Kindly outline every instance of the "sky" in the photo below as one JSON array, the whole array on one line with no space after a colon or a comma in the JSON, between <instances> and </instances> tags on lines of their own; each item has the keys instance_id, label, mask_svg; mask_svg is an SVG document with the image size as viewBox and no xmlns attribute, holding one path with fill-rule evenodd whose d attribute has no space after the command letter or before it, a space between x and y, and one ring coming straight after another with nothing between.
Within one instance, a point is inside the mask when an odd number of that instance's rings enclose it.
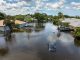
<instances>
[{"instance_id":1,"label":"sky","mask_svg":"<svg viewBox=\"0 0 80 60\"><path fill-rule=\"evenodd\" d=\"M0 0L0 12L2 12L8 15L16 15L23 14L21 15L29 14L33 14L37 12L49 14L47 15L57 15L59 11L60 12L61 12L65 14L65 15L76 16L80 16L80 0Z\"/></svg>"}]
</instances>

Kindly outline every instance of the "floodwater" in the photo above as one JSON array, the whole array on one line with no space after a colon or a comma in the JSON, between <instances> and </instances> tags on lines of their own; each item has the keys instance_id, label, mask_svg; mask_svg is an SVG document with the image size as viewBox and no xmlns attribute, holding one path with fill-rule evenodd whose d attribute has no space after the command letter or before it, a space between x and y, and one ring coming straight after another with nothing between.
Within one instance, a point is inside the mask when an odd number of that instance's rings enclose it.
<instances>
[{"instance_id":1,"label":"floodwater","mask_svg":"<svg viewBox=\"0 0 80 60\"><path fill-rule=\"evenodd\" d=\"M42 30L36 32L33 28L33 31L29 32L30 33L26 32L21 32L13 33L11 38L8 40L6 40L4 36L0 35L0 60L80 60L80 46L79 48L80 44L79 43L78 44L79 40L75 41L71 34L67 33L61 32L61 36L59 37L57 37L58 29L57 31L57 26L54 26L54 25L50 23L46 23L44 28L42 28ZM52 44L55 46L55 51L53 52L49 51L49 46L47 45Z\"/></svg>"}]
</instances>

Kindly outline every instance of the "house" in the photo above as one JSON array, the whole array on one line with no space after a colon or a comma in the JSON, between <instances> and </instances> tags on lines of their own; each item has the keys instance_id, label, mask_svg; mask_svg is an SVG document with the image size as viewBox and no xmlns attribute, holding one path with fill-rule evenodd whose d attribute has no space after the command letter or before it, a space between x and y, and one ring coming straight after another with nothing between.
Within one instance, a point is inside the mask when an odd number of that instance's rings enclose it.
<instances>
[{"instance_id":1,"label":"house","mask_svg":"<svg viewBox=\"0 0 80 60\"><path fill-rule=\"evenodd\" d=\"M15 24L19 24L21 26L26 23L26 22L18 20L15 20ZM0 20L0 30L3 31L4 31L4 27L3 22L5 20Z\"/></svg>"},{"instance_id":2,"label":"house","mask_svg":"<svg viewBox=\"0 0 80 60\"><path fill-rule=\"evenodd\" d=\"M4 31L4 27L3 22L5 20L0 20L0 31Z\"/></svg>"},{"instance_id":3,"label":"house","mask_svg":"<svg viewBox=\"0 0 80 60\"><path fill-rule=\"evenodd\" d=\"M17 28L22 28L26 23L26 22L18 20L15 20L15 24L18 24Z\"/></svg>"},{"instance_id":4,"label":"house","mask_svg":"<svg viewBox=\"0 0 80 60\"><path fill-rule=\"evenodd\" d=\"M15 20L15 24L22 24L26 23L26 22L18 20Z\"/></svg>"}]
</instances>

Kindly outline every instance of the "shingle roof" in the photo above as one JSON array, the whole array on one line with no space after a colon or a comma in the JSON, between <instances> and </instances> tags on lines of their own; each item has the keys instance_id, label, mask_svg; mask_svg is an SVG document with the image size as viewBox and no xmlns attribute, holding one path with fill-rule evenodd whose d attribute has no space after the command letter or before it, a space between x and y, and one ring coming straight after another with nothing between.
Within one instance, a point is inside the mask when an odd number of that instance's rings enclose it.
<instances>
[{"instance_id":1,"label":"shingle roof","mask_svg":"<svg viewBox=\"0 0 80 60\"><path fill-rule=\"evenodd\" d=\"M26 22L18 20L15 20L15 24L22 24L26 23Z\"/></svg>"}]
</instances>

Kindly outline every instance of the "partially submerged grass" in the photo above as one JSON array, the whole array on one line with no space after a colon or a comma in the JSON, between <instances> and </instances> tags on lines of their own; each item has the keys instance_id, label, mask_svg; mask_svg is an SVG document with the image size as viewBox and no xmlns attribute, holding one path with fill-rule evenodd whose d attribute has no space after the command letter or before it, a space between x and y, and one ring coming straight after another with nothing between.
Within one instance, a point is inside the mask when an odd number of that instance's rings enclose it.
<instances>
[{"instance_id":1,"label":"partially submerged grass","mask_svg":"<svg viewBox=\"0 0 80 60\"><path fill-rule=\"evenodd\" d=\"M29 29L19 29L15 28L14 27L13 32L31 32L33 30Z\"/></svg>"},{"instance_id":2,"label":"partially submerged grass","mask_svg":"<svg viewBox=\"0 0 80 60\"><path fill-rule=\"evenodd\" d=\"M79 40L75 39L74 42L74 44L78 47L80 47L80 38Z\"/></svg>"},{"instance_id":3,"label":"partially submerged grass","mask_svg":"<svg viewBox=\"0 0 80 60\"><path fill-rule=\"evenodd\" d=\"M75 38L76 37L80 37L80 27L76 27L74 33Z\"/></svg>"}]
</instances>

